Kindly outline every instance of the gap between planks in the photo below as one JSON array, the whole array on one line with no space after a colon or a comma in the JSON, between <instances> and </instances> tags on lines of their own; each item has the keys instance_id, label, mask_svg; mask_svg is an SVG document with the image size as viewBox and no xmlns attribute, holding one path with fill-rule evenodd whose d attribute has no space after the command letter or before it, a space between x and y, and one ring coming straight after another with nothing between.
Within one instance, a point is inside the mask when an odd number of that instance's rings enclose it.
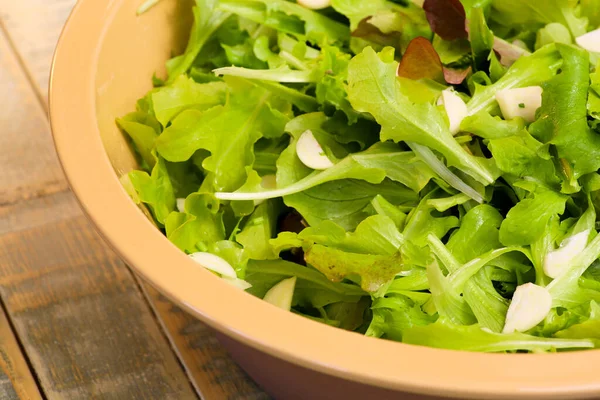
<instances>
[{"instance_id":1,"label":"gap between planks","mask_svg":"<svg viewBox=\"0 0 600 400\"><path fill-rule=\"evenodd\" d=\"M263 399L268 398L231 360L217 342L209 328L163 298L152 288L140 280L136 278L156 319L160 323L163 333L167 338L184 366L190 380L199 394L201 393L208 400L225 398L240 399ZM47 82L47 72L42 68L28 68L29 64L35 65L39 64L39 60L31 57L39 57L41 48L31 52L31 47L37 45L41 42L29 38L24 38L23 33L29 34L32 30L13 26L18 15L13 15L13 23L9 28L3 23L3 28L10 38L11 28L16 29L17 35L21 41L28 42L26 48L30 49L22 55L19 51L20 47L16 40L10 40L12 48L18 55L18 60L27 74L28 81L33 88L43 109L47 109L46 98L42 93L42 83ZM0 4L5 3L8 8L12 8L17 14L25 8L37 8L48 7L48 3L37 0L27 0L31 3L37 3L35 7L23 7L23 3L0 0ZM72 5L73 0L62 0L58 3ZM70 7L60 6L61 12L67 13ZM33 76L31 70L41 72L42 76ZM209 345L199 346L199 339L205 341ZM53 19L59 21L66 18L66 14ZM51 29L56 35L61 29ZM47 54L42 59L50 60ZM46 53L49 48L47 44L45 47ZM45 36L46 44L49 38ZM197 336L200 331L201 337Z\"/></svg>"}]
</instances>

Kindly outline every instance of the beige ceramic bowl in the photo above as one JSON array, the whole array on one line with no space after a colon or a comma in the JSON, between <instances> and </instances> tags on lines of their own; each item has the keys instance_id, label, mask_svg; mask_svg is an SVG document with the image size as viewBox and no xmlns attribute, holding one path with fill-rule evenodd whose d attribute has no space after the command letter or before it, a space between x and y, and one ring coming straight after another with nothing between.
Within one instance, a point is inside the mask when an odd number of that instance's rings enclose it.
<instances>
[{"instance_id":1,"label":"beige ceramic bowl","mask_svg":"<svg viewBox=\"0 0 600 400\"><path fill-rule=\"evenodd\" d=\"M162 73L164 62L175 52L181 51L189 31L191 2L180 0L164 0L146 14L136 17L136 8L142 0L80 0L65 28L56 53L50 91L50 110L56 146L67 176L84 209L106 239L131 267L165 294L221 333L226 344L241 365L275 397L283 399L351 399L418 398L411 395L398 397L400 393L469 398L549 399L560 398L592 398L600 395L600 351L531 355L482 354L439 350L374 339L326 326L280 310L229 285L199 267L168 241L133 203L119 184L118 177L136 166L129 147L114 123L115 118L133 110L136 100L150 89L152 73Z\"/></svg>"}]
</instances>

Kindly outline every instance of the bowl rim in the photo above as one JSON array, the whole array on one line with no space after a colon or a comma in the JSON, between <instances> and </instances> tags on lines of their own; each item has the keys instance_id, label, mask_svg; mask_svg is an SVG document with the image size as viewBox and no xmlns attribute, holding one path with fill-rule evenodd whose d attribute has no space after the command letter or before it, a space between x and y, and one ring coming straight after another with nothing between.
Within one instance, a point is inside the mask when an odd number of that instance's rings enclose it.
<instances>
[{"instance_id":1,"label":"bowl rim","mask_svg":"<svg viewBox=\"0 0 600 400\"><path fill-rule=\"evenodd\" d=\"M136 0L79 0L75 6L63 30L53 59L49 90L49 108L52 132L61 164L72 189L84 211L100 233L121 258L140 275L163 293L207 324L240 342L282 359L307 368L343 378L398 391L463 398L510 398L517 399L588 398L600 395L600 380L594 370L586 365L600 365L600 350L551 354L486 354L428 348L366 337L312 321L279 309L233 287L201 268L167 240L142 213L124 191L111 165L100 138L96 112L95 77L101 46L107 27L124 4ZM152 12L160 12L161 3Z\"/></svg>"}]
</instances>

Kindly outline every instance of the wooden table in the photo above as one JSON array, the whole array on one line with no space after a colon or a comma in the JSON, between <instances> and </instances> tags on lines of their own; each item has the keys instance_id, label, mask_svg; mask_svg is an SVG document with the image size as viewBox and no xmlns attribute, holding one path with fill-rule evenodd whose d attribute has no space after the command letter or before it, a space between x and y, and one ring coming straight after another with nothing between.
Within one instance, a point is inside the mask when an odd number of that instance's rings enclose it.
<instances>
[{"instance_id":1,"label":"wooden table","mask_svg":"<svg viewBox=\"0 0 600 400\"><path fill-rule=\"evenodd\" d=\"M61 28L76 0L0 0L0 298L0 399L208 399L264 399L268 398L231 360L218 343L210 330L139 280L106 246L83 215L68 188L54 152L47 116L47 85L52 54Z\"/></svg>"}]
</instances>

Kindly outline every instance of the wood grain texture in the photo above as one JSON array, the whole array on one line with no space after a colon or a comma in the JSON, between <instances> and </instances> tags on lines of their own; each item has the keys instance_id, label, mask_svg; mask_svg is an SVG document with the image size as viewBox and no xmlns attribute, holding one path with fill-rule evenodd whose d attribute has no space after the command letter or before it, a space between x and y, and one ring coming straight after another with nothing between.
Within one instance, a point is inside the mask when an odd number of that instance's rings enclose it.
<instances>
[{"instance_id":1,"label":"wood grain texture","mask_svg":"<svg viewBox=\"0 0 600 400\"><path fill-rule=\"evenodd\" d=\"M10 204L20 200L38 197L48 194L66 190L67 186L52 146L52 141L45 112L31 90L26 75L21 69L19 62L13 55L10 44L0 30L0 92L4 96L0 110L0 121L2 128L0 135L0 164L2 173L0 175L0 206Z\"/></svg>"},{"instance_id":2,"label":"wood grain texture","mask_svg":"<svg viewBox=\"0 0 600 400\"><path fill-rule=\"evenodd\" d=\"M260 400L268 398L230 358L217 341L211 330L194 318L174 305L149 286L141 283L148 299L197 391L206 400L232 399L237 400ZM50 2L43 0L25 0L17 2L10 0L0 0L0 18L20 61L34 86L42 105L40 109L45 109L48 74L52 52L63 22L67 17L74 0L61 0ZM72 236L82 243L96 237L88 232L75 235L64 230L66 226L88 226L81 218L73 197L68 193L54 192L49 196L39 196L27 202L26 211L16 205L0 208L0 234L20 232L18 236L11 238L11 245L26 241L33 244L39 236L59 227L62 235L67 235L69 244ZM130 298L132 293L125 297L122 292L134 292L133 288L124 289L120 278L113 272L92 285L86 276L67 278L76 281L83 279L87 286L80 294L92 292L98 295L105 294L111 283L121 288L110 296ZM74 246L67 249L70 253L64 253L64 265L44 268L41 272L17 273L6 283L14 284L11 279L30 283L41 278L59 273L55 268L60 269L75 262L67 254L77 255L80 249ZM46 302L11 289L6 291L7 298L16 299L10 304L16 308L27 301L34 302L27 307L52 307ZM68 378L72 374L82 374L84 370L79 367L77 371L63 371L59 369L48 372L47 380ZM107 254L98 260L110 269L118 268L119 263L110 253L104 250ZM34 7L39 15L44 15L43 29L35 25L41 22L29 12ZM24 309L23 328L34 319ZM67 318L76 318L81 311L69 308ZM46 355L42 347L32 358L43 360ZM104 247L96 240L93 251L98 252ZM102 301L112 302L115 307L119 301L103 297ZM69 362L80 355L72 354L63 361ZM45 289L57 295L51 283ZM36 337L24 339L31 340L37 352ZM78 395L75 383L73 388L66 389ZM107 319L107 321L118 324L117 319ZM0 262L2 259L2 246L0 242ZM49 259L53 260L58 256L53 254ZM58 304L52 296L54 307ZM40 220L45 221L43 226L39 225ZM66 278L55 279L61 281Z\"/></svg>"},{"instance_id":3,"label":"wood grain texture","mask_svg":"<svg viewBox=\"0 0 600 400\"><path fill-rule=\"evenodd\" d=\"M12 330L4 310L0 309L0 399L42 400L42 397Z\"/></svg>"},{"instance_id":4,"label":"wood grain texture","mask_svg":"<svg viewBox=\"0 0 600 400\"><path fill-rule=\"evenodd\" d=\"M3 197L0 206L0 295L27 357L34 370L46 399L198 399L195 393L131 273L105 245L79 210L66 185L55 156L44 111L4 34L0 32L0 90L4 95L0 116L0 143L3 147L0 153L0 189Z\"/></svg>"},{"instance_id":5,"label":"wood grain texture","mask_svg":"<svg viewBox=\"0 0 600 400\"><path fill-rule=\"evenodd\" d=\"M57 399L109 398L122 399L196 399L195 395L150 312L133 278L115 255L110 252L82 215L56 222L46 223L0 236L0 256L3 274L0 278L0 293L26 351L48 398ZM23 221L29 218L25 210Z\"/></svg>"},{"instance_id":6,"label":"wood grain texture","mask_svg":"<svg viewBox=\"0 0 600 400\"><path fill-rule=\"evenodd\" d=\"M9 32L12 43L18 51L18 55L22 60L25 71L33 82L39 98L43 100L42 105L46 108L46 103L51 63L55 45L64 24L77 0L0 0L0 18L7 32Z\"/></svg>"},{"instance_id":7,"label":"wood grain texture","mask_svg":"<svg viewBox=\"0 0 600 400\"><path fill-rule=\"evenodd\" d=\"M169 336L172 343L198 391L204 399L268 400L269 398L246 374L241 368L237 366L218 342L212 330L204 324L174 304L149 285L145 285L144 289Z\"/></svg>"}]
</instances>

